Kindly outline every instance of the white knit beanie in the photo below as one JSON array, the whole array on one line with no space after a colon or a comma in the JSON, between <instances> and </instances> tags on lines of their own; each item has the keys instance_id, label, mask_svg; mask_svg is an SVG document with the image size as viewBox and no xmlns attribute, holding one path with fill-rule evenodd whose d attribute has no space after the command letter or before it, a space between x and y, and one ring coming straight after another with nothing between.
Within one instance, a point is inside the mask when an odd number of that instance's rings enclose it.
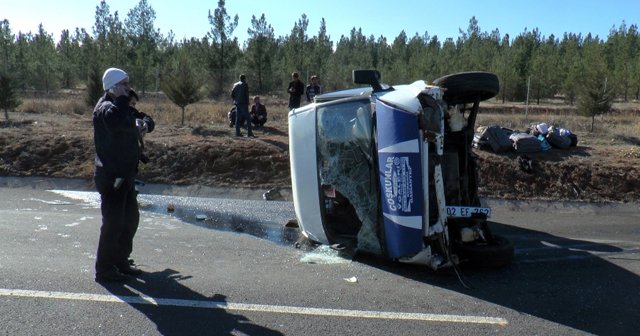
<instances>
[{"instance_id":1,"label":"white knit beanie","mask_svg":"<svg viewBox=\"0 0 640 336\"><path fill-rule=\"evenodd\" d=\"M108 68L104 73L102 79L103 85L103 89L106 91L113 87L115 85L123 80L128 78L128 74L122 70L117 68Z\"/></svg>"}]
</instances>

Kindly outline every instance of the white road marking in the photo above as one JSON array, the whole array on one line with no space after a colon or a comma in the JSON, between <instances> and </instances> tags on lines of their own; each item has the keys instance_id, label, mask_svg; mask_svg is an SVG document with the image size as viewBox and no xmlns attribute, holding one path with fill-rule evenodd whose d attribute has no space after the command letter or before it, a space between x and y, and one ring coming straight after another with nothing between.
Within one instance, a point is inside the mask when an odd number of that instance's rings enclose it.
<instances>
[{"instance_id":1,"label":"white road marking","mask_svg":"<svg viewBox=\"0 0 640 336\"><path fill-rule=\"evenodd\" d=\"M51 201L34 198L31 198L28 200L32 201L36 201L41 202L46 204L55 205L71 205L73 204L65 201L55 200Z\"/></svg>"},{"instance_id":2,"label":"white road marking","mask_svg":"<svg viewBox=\"0 0 640 336\"><path fill-rule=\"evenodd\" d=\"M161 298L155 298L144 295L136 296L121 296L81 293L11 289L0 289L0 296L11 297L34 298L69 300L115 303L140 304L146 304L160 306L171 306L240 311L309 315L322 316L363 318L426 321L435 322L467 323L500 325L504 326L508 324L507 319L495 317L437 314L392 312L357 310L316 308L253 304L247 304L226 302Z\"/></svg>"},{"instance_id":3,"label":"white road marking","mask_svg":"<svg viewBox=\"0 0 640 336\"><path fill-rule=\"evenodd\" d=\"M534 241L538 242L541 246L528 247L520 248L516 247L515 252L516 256L523 256L517 258L513 263L523 263L527 264L547 262L569 261L591 259L595 258L606 259L604 258L612 259L627 255L636 255L640 253L640 245L637 241L615 240L609 240L575 237L567 237L574 243L563 244L559 244L541 239L541 237L517 235L510 235L509 238L513 240ZM548 251L557 251L566 252L567 254L559 256L530 255L530 253L545 252Z\"/></svg>"},{"instance_id":4,"label":"white road marking","mask_svg":"<svg viewBox=\"0 0 640 336\"><path fill-rule=\"evenodd\" d=\"M611 259L616 259L617 257L626 256L624 255L634 256L640 254L640 249L636 248L631 249L627 249L619 252L587 252L579 254L572 254L564 256L552 257L534 257L515 261L514 263L530 263L553 262L573 260L578 260L593 259L597 258L602 259L606 258Z\"/></svg>"},{"instance_id":5,"label":"white road marking","mask_svg":"<svg viewBox=\"0 0 640 336\"><path fill-rule=\"evenodd\" d=\"M637 241L624 240L599 239L580 237L566 237L558 236L554 238L556 238L559 240L582 241L581 242L598 244L619 245L629 245L640 246ZM517 240L520 241L541 241L544 239L548 239L547 235L541 236L543 235L505 235L505 237L513 241Z\"/></svg>"}]
</instances>

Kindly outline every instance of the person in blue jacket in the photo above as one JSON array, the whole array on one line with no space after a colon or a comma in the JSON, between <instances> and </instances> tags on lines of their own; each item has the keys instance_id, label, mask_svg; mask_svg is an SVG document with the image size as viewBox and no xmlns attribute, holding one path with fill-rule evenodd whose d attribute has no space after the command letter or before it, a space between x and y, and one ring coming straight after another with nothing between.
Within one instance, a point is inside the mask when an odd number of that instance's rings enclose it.
<instances>
[{"instance_id":1,"label":"person in blue jacket","mask_svg":"<svg viewBox=\"0 0 640 336\"><path fill-rule=\"evenodd\" d=\"M133 248L133 241L139 222L139 213L135 180L138 170L138 163L142 156L142 148L140 144L141 133L153 131L154 125L153 119L147 115L131 108L129 77L125 71L117 68L109 68L104 72L102 80L105 93L96 104L93 113L94 141L96 151L94 181L100 195L102 220L95 267L95 281L100 282L123 282L143 273L140 269L136 268L129 258Z\"/></svg>"}]
</instances>

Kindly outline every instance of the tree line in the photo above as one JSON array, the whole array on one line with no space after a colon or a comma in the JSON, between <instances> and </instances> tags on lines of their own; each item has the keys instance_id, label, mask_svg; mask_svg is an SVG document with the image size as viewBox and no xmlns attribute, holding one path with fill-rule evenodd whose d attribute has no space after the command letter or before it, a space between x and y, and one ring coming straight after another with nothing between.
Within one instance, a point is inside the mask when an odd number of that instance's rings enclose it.
<instances>
[{"instance_id":1,"label":"tree line","mask_svg":"<svg viewBox=\"0 0 640 336\"><path fill-rule=\"evenodd\" d=\"M323 17L318 32L310 36L308 29L309 21L305 13L296 21L288 35L276 36L265 15L252 16L247 40L241 45L234 33L239 21L238 15L230 16L225 7L225 0L219 0L216 8L208 13L210 31L203 37L177 40L171 31L164 36L154 25L155 12L147 0L140 0L122 20L117 11L112 13L107 2L103 0L96 6L95 23L90 32L82 28L62 31L58 40L40 24L37 32L13 33L8 20L0 21L0 76L10 78L14 86L20 90L55 92L61 89L86 88L89 93L88 104L101 93L100 76L107 67L120 67L130 73L133 86L140 92L172 90L167 81L178 79L189 87L190 93L216 97L226 95L241 73L246 74L252 93L284 95L291 72L298 71L305 83L311 75L319 75L326 92L352 86L351 69L377 69L382 73L383 81L390 84L411 82L417 79L433 80L444 75L464 71L490 71L497 74L501 83L500 99L504 101L523 101L528 96L533 103L560 96L573 105L583 92L601 92L611 99L623 100L640 99L640 40L637 24L613 26L605 40L597 36L566 33L561 37L543 36L538 29L526 30L514 37L500 34L499 29L489 32L481 30L475 17L470 18L466 31L460 29L458 38L441 39L427 33L410 36L403 32L391 40L384 36L366 36L360 28L354 28L334 42L327 33L327 24Z\"/></svg>"}]
</instances>

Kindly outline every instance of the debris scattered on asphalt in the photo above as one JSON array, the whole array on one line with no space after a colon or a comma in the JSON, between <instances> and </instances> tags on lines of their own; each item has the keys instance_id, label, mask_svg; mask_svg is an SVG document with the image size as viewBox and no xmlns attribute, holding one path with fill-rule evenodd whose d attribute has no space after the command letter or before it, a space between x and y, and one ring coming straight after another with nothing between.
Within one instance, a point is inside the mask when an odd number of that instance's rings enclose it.
<instances>
[{"instance_id":1,"label":"debris scattered on asphalt","mask_svg":"<svg viewBox=\"0 0 640 336\"><path fill-rule=\"evenodd\" d=\"M297 219L290 219L284 226L287 228L298 228L299 226Z\"/></svg>"},{"instance_id":2,"label":"debris scattered on asphalt","mask_svg":"<svg viewBox=\"0 0 640 336\"><path fill-rule=\"evenodd\" d=\"M283 197L281 193L279 188L275 188L269 190L263 194L263 199L266 200L283 200Z\"/></svg>"},{"instance_id":3,"label":"debris scattered on asphalt","mask_svg":"<svg viewBox=\"0 0 640 336\"><path fill-rule=\"evenodd\" d=\"M349 278L344 278L344 280L350 283L357 283L358 281L356 277L354 276Z\"/></svg>"},{"instance_id":4,"label":"debris scattered on asphalt","mask_svg":"<svg viewBox=\"0 0 640 336\"><path fill-rule=\"evenodd\" d=\"M172 213L175 211L175 204L171 203L168 203L167 206L167 212Z\"/></svg>"},{"instance_id":5,"label":"debris scattered on asphalt","mask_svg":"<svg viewBox=\"0 0 640 336\"><path fill-rule=\"evenodd\" d=\"M336 264L349 263L352 261L350 259L344 258L340 252L332 249L326 245L321 245L312 251L306 254L301 258L301 262L311 264Z\"/></svg>"}]
</instances>

